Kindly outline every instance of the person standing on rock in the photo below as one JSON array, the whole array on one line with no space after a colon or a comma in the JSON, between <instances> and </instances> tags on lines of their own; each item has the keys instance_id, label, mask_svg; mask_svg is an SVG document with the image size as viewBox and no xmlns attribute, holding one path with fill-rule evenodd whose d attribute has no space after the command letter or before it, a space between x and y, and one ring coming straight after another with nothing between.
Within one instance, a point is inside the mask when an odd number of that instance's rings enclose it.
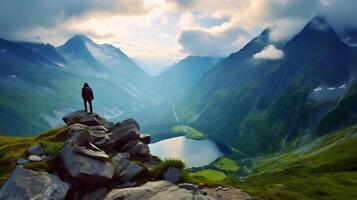
<instances>
[{"instance_id":1,"label":"person standing on rock","mask_svg":"<svg viewBox=\"0 0 357 200\"><path fill-rule=\"evenodd\" d=\"M92 90L88 84L89 83L84 83L82 90L82 96L84 103L85 111L88 112L87 107L87 101L89 104L90 108L90 112L92 115L93 111L92 106L92 102L94 99L94 95Z\"/></svg>"}]
</instances>

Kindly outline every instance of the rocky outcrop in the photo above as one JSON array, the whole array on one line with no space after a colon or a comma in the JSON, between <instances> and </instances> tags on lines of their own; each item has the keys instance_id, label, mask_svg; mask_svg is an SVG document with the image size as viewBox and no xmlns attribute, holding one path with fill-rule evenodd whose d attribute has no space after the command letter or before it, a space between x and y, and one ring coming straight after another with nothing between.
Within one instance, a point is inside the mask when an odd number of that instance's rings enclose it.
<instances>
[{"instance_id":1,"label":"rocky outcrop","mask_svg":"<svg viewBox=\"0 0 357 200\"><path fill-rule=\"evenodd\" d=\"M141 134L139 124L133 119L128 119L116 124L108 121L96 114L89 114L83 111L78 111L66 115L62 120L69 126L65 138L69 138L56 155L48 156L40 143L28 149L27 159L17 158L18 166L0 190L0 199L72 199L76 200L125 199L208 199L202 192L193 185L183 185L179 187L175 185L181 177L181 169L169 168L164 172L157 173L155 169L162 162L150 154L149 144L151 140L149 135ZM44 166L52 167L47 169L54 174L24 169L28 165L40 170ZM137 186L149 180L153 181L141 186ZM164 178L169 181L155 181Z\"/></svg>"},{"instance_id":2,"label":"rocky outcrop","mask_svg":"<svg viewBox=\"0 0 357 200\"><path fill-rule=\"evenodd\" d=\"M120 189L114 189L108 194L103 198L106 200L114 200L118 199L123 200L149 200L147 199L154 200L191 200L195 199L200 200L206 200L210 198L203 194L198 191L194 192L194 191L181 188L167 181L156 181L154 182L149 182L141 186L137 187L126 188Z\"/></svg>"},{"instance_id":3,"label":"rocky outcrop","mask_svg":"<svg viewBox=\"0 0 357 200\"><path fill-rule=\"evenodd\" d=\"M7 181L3 186L0 191L0 200L9 200L32 199L40 199L57 200L61 200L65 198L69 187L66 183L60 180L57 176L42 172L41 173L26 169L18 165Z\"/></svg>"},{"instance_id":4,"label":"rocky outcrop","mask_svg":"<svg viewBox=\"0 0 357 200\"><path fill-rule=\"evenodd\" d=\"M60 153L61 158L65 168L67 171L74 179L86 184L90 184L99 185L108 183L112 180L114 173L114 168L112 164L106 161L100 159L96 159L100 156L97 157L86 154L77 153L74 146L70 142L63 147Z\"/></svg>"}]
</instances>

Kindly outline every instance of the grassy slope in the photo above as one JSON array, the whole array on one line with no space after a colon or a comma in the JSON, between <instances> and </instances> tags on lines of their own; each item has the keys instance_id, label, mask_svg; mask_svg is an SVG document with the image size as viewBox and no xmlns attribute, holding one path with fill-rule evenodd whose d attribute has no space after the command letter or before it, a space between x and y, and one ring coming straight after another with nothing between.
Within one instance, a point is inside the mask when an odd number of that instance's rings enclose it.
<instances>
[{"instance_id":1,"label":"grassy slope","mask_svg":"<svg viewBox=\"0 0 357 200\"><path fill-rule=\"evenodd\" d=\"M45 151L50 155L53 155L62 145L64 141L68 139L68 128L59 127L44 133L37 137L20 137L0 136L0 185L2 185L7 178L11 172L16 166L16 158L23 157L27 156L26 152L28 148L36 144L40 143L45 147Z\"/></svg>"},{"instance_id":2,"label":"grassy slope","mask_svg":"<svg viewBox=\"0 0 357 200\"><path fill-rule=\"evenodd\" d=\"M253 175L249 176L245 181L241 182L233 172L225 171L227 177L223 180L219 181L207 178L191 176L185 176L185 181L189 181L195 183L206 182L207 185L227 184L229 185L233 184L243 189L257 199L340 199L357 199L357 192L354 192L357 185L357 158L356 154L357 150L357 126L349 128L332 133L311 142L297 149L272 155L261 157L255 160L255 166L253 170ZM223 169L214 169L221 172ZM187 172L188 175L193 172Z\"/></svg>"},{"instance_id":3,"label":"grassy slope","mask_svg":"<svg viewBox=\"0 0 357 200\"><path fill-rule=\"evenodd\" d=\"M350 199L357 198L357 194L354 189L357 187L357 158L356 154L357 150L357 126L332 133L315 140L308 144L295 150L257 159L254 171L256 175L251 176L243 183L238 184L245 190L253 195L258 199L268 198L275 199Z\"/></svg>"},{"instance_id":4,"label":"grassy slope","mask_svg":"<svg viewBox=\"0 0 357 200\"><path fill-rule=\"evenodd\" d=\"M217 160L217 161L213 163L213 166L217 167L219 169L224 170L222 171L234 172L238 171L240 167L238 165L236 161L226 157L221 157L221 158Z\"/></svg>"},{"instance_id":5,"label":"grassy slope","mask_svg":"<svg viewBox=\"0 0 357 200\"><path fill-rule=\"evenodd\" d=\"M190 139L199 140L204 139L205 135L205 134L194 128L186 125L178 125L174 127L173 127L171 131L175 133L179 133L182 132L186 134L185 136Z\"/></svg>"}]
</instances>

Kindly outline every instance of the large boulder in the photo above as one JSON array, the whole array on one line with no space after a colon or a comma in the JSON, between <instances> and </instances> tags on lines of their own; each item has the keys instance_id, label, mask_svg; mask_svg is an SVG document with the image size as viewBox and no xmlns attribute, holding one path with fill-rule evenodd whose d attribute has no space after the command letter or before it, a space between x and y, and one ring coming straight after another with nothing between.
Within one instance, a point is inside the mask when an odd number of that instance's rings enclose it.
<instances>
[{"instance_id":1,"label":"large boulder","mask_svg":"<svg viewBox=\"0 0 357 200\"><path fill-rule=\"evenodd\" d=\"M85 155L77 152L71 144L72 143L67 143L60 152L60 156L64 166L68 173L75 179L83 183L88 184L96 185L105 184L111 181L113 177L114 173L114 168L112 164L106 161L101 160L92 156Z\"/></svg>"},{"instance_id":2,"label":"large boulder","mask_svg":"<svg viewBox=\"0 0 357 200\"><path fill-rule=\"evenodd\" d=\"M153 182L149 182L141 186L128 188L119 189L115 189L110 192L103 198L106 200L112 200L116 199L127 200L162 200L160 199L169 200L208 200L208 197L198 192L194 192L194 191L181 188L167 181L157 181Z\"/></svg>"},{"instance_id":3,"label":"large boulder","mask_svg":"<svg viewBox=\"0 0 357 200\"><path fill-rule=\"evenodd\" d=\"M181 176L182 172L182 170L174 167L169 167L164 173L164 179L174 184L176 184L179 180Z\"/></svg>"},{"instance_id":4,"label":"large boulder","mask_svg":"<svg viewBox=\"0 0 357 200\"><path fill-rule=\"evenodd\" d=\"M34 146L33 146L28 149L29 154L32 155L39 155L37 156L45 155L46 153L43 147L41 146L43 145L38 144Z\"/></svg>"},{"instance_id":5,"label":"large boulder","mask_svg":"<svg viewBox=\"0 0 357 200\"><path fill-rule=\"evenodd\" d=\"M83 146L86 147L90 147L90 143L92 143L93 139L92 141L92 136L89 131L81 131L83 132L79 132L75 134L71 137L72 142L73 140L73 145L79 147Z\"/></svg>"},{"instance_id":6,"label":"large boulder","mask_svg":"<svg viewBox=\"0 0 357 200\"><path fill-rule=\"evenodd\" d=\"M102 121L103 119L101 117L94 113L95 114L90 114L83 110L82 111L78 111L70 113L66 115L62 118L64 122L68 125L72 125L76 123L82 124L88 126L95 126L102 125L101 119Z\"/></svg>"},{"instance_id":7,"label":"large boulder","mask_svg":"<svg viewBox=\"0 0 357 200\"><path fill-rule=\"evenodd\" d=\"M133 126L137 128L139 131L140 129L140 127L137 121L131 118L127 119L121 122L120 125L123 126Z\"/></svg>"},{"instance_id":8,"label":"large boulder","mask_svg":"<svg viewBox=\"0 0 357 200\"><path fill-rule=\"evenodd\" d=\"M143 142L135 140L136 141L132 140L122 147L120 151L122 152L126 152L130 153L131 156L136 157L149 157L150 155L150 150L147 144L144 144Z\"/></svg>"},{"instance_id":9,"label":"large boulder","mask_svg":"<svg viewBox=\"0 0 357 200\"><path fill-rule=\"evenodd\" d=\"M6 182L2 187L0 191L0 200L11 200L34 199L61 200L65 199L69 186L64 182L60 180L57 176L42 172L41 173L26 169L20 166L17 166L9 178Z\"/></svg>"},{"instance_id":10,"label":"large boulder","mask_svg":"<svg viewBox=\"0 0 357 200\"><path fill-rule=\"evenodd\" d=\"M139 174L144 170L144 167L143 167L136 163L132 161L131 161L127 167L120 172L119 176L119 180L124 183L131 180L132 179Z\"/></svg>"},{"instance_id":11,"label":"large boulder","mask_svg":"<svg viewBox=\"0 0 357 200\"><path fill-rule=\"evenodd\" d=\"M115 169L115 177L124 183L129 181L135 177L137 175L141 173L144 169L145 168L133 161L128 160L128 155L124 153L118 153L117 155L112 158L112 162L113 162L116 168Z\"/></svg>"},{"instance_id":12,"label":"large boulder","mask_svg":"<svg viewBox=\"0 0 357 200\"><path fill-rule=\"evenodd\" d=\"M113 141L118 149L119 149L129 142L131 140L139 140L140 138L140 133L138 129L136 127L128 125L129 126L121 126L117 127L117 126L112 129L112 133L113 133L110 137Z\"/></svg>"}]
</instances>

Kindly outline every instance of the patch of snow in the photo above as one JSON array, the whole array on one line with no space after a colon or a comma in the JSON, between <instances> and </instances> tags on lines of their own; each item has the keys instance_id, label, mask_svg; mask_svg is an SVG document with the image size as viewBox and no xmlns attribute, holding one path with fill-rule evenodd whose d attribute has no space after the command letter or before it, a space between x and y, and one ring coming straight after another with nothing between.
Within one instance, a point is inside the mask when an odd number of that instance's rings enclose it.
<instances>
[{"instance_id":1,"label":"patch of snow","mask_svg":"<svg viewBox=\"0 0 357 200\"><path fill-rule=\"evenodd\" d=\"M316 89L315 87L314 92L321 91L323 89L320 87L317 88Z\"/></svg>"},{"instance_id":2,"label":"patch of snow","mask_svg":"<svg viewBox=\"0 0 357 200\"><path fill-rule=\"evenodd\" d=\"M13 74L9 76L12 78L17 78L17 76Z\"/></svg>"},{"instance_id":3,"label":"patch of snow","mask_svg":"<svg viewBox=\"0 0 357 200\"><path fill-rule=\"evenodd\" d=\"M0 49L1 54L2 53L5 53L6 51L6 49Z\"/></svg>"},{"instance_id":4,"label":"patch of snow","mask_svg":"<svg viewBox=\"0 0 357 200\"><path fill-rule=\"evenodd\" d=\"M350 82L338 86L332 87L320 86L312 90L309 95L309 99L316 100L314 101L321 102L332 102L336 101L340 98L344 96L347 92L350 85Z\"/></svg>"},{"instance_id":5,"label":"patch of snow","mask_svg":"<svg viewBox=\"0 0 357 200\"><path fill-rule=\"evenodd\" d=\"M328 87L327 89L331 91L337 89L334 87Z\"/></svg>"},{"instance_id":6,"label":"patch of snow","mask_svg":"<svg viewBox=\"0 0 357 200\"><path fill-rule=\"evenodd\" d=\"M347 38L343 38L342 41L349 46L353 47L357 47L357 42L353 41L354 40L350 37L345 37Z\"/></svg>"}]
</instances>

